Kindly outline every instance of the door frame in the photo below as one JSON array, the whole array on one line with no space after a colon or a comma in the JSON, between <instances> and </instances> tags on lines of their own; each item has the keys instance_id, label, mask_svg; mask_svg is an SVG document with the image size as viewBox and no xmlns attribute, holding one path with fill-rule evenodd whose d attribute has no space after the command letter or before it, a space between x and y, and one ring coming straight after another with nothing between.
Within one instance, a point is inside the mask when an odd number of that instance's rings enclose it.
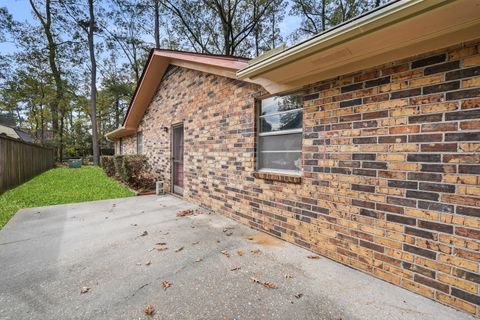
<instances>
[{"instance_id":1,"label":"door frame","mask_svg":"<svg viewBox=\"0 0 480 320\"><path fill-rule=\"evenodd\" d=\"M171 177L170 182L171 180L170 187L170 191L171 193L179 196L183 196L183 194L184 188L183 188L177 192L175 190L175 177L174 156L174 129L176 129L180 127L182 127L183 131L183 142L182 147L183 151L181 152L184 152L185 130L184 126L184 122L179 122L179 123L172 124L170 129L171 133L170 138L170 151L171 149L170 158ZM184 170L184 163L181 165L183 166L182 170ZM184 173L183 175L183 181L184 179Z\"/></svg>"}]
</instances>

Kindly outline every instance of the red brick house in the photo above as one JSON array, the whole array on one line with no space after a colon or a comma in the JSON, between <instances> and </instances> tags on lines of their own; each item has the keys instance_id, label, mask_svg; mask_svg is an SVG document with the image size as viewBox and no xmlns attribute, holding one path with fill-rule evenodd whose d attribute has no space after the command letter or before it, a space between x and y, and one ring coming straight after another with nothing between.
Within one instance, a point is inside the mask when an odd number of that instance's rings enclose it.
<instances>
[{"instance_id":1,"label":"red brick house","mask_svg":"<svg viewBox=\"0 0 480 320\"><path fill-rule=\"evenodd\" d=\"M159 50L152 51L122 127L108 134L109 139L116 140L116 153L145 153L158 179L164 181L165 191L180 194L186 199L273 235L412 291L479 316L480 205L480 1L460 0L456 1L404 1L396 2L294 46L249 61L240 58Z\"/></svg>"}]
</instances>

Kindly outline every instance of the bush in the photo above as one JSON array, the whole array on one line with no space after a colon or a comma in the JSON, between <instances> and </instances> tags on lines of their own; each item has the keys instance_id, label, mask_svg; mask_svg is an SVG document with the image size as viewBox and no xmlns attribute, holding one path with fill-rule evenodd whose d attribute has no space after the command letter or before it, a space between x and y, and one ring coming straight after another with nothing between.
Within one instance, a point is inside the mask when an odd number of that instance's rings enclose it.
<instances>
[{"instance_id":1,"label":"bush","mask_svg":"<svg viewBox=\"0 0 480 320\"><path fill-rule=\"evenodd\" d=\"M119 179L121 179L121 173L123 169L123 160L124 156L122 155L115 155L113 158L114 165L115 171L115 177Z\"/></svg>"},{"instance_id":2,"label":"bush","mask_svg":"<svg viewBox=\"0 0 480 320\"><path fill-rule=\"evenodd\" d=\"M149 168L146 156L142 155L117 155L113 157L113 164L115 175L117 178L134 189L139 190L153 190L155 183L155 179L149 175Z\"/></svg>"},{"instance_id":3,"label":"bush","mask_svg":"<svg viewBox=\"0 0 480 320\"><path fill-rule=\"evenodd\" d=\"M114 157L112 156L102 156L100 159L100 164L102 168L109 177L111 177L115 176L115 170Z\"/></svg>"}]
</instances>

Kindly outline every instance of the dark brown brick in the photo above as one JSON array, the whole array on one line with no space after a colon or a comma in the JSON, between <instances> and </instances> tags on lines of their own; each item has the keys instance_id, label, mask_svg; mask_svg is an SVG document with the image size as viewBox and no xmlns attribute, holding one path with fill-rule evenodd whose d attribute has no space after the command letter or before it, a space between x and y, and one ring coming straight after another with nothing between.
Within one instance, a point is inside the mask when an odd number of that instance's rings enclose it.
<instances>
[{"instance_id":1,"label":"dark brown brick","mask_svg":"<svg viewBox=\"0 0 480 320\"><path fill-rule=\"evenodd\" d=\"M436 289L442 291L446 293L449 293L449 286L445 284L441 283L430 278L424 277L417 274L415 274L414 277L414 281Z\"/></svg>"},{"instance_id":2,"label":"dark brown brick","mask_svg":"<svg viewBox=\"0 0 480 320\"><path fill-rule=\"evenodd\" d=\"M475 109L471 110L464 110L446 113L445 116L445 120L447 121L460 120L468 120L480 118L480 109Z\"/></svg>"},{"instance_id":3,"label":"dark brown brick","mask_svg":"<svg viewBox=\"0 0 480 320\"><path fill-rule=\"evenodd\" d=\"M352 199L352 205L355 206L372 209L376 208L375 207L375 203L367 201L355 199Z\"/></svg>"},{"instance_id":4,"label":"dark brown brick","mask_svg":"<svg viewBox=\"0 0 480 320\"><path fill-rule=\"evenodd\" d=\"M407 136L403 135L399 136L400 135L391 135L387 136L382 136L378 137L378 143L403 143L407 142Z\"/></svg>"},{"instance_id":5,"label":"dark brown brick","mask_svg":"<svg viewBox=\"0 0 480 320\"><path fill-rule=\"evenodd\" d=\"M387 163L385 162L371 162L367 161L362 163L362 168L375 169L387 169Z\"/></svg>"},{"instance_id":6,"label":"dark brown brick","mask_svg":"<svg viewBox=\"0 0 480 320\"><path fill-rule=\"evenodd\" d=\"M354 121L361 120L362 115L360 114L352 114L354 115L341 116L339 119L340 122L350 122Z\"/></svg>"},{"instance_id":7,"label":"dark brown brick","mask_svg":"<svg viewBox=\"0 0 480 320\"><path fill-rule=\"evenodd\" d=\"M369 137L355 138L353 139L353 143L356 144L376 144L378 138L375 136L371 137Z\"/></svg>"},{"instance_id":8,"label":"dark brown brick","mask_svg":"<svg viewBox=\"0 0 480 320\"><path fill-rule=\"evenodd\" d=\"M417 135L410 135L408 138L408 142L414 143L417 142L421 143L424 142L441 142L443 139L443 135L441 134L421 134Z\"/></svg>"},{"instance_id":9,"label":"dark brown brick","mask_svg":"<svg viewBox=\"0 0 480 320\"><path fill-rule=\"evenodd\" d=\"M451 92L447 92L446 95L446 99L447 101L471 98L479 97L480 95L480 88L475 88L473 89L462 90Z\"/></svg>"},{"instance_id":10,"label":"dark brown brick","mask_svg":"<svg viewBox=\"0 0 480 320\"><path fill-rule=\"evenodd\" d=\"M421 151L424 152L450 152L457 151L457 144L455 143L447 143L443 144L437 143L433 143L435 144L422 144L421 147Z\"/></svg>"},{"instance_id":11,"label":"dark brown brick","mask_svg":"<svg viewBox=\"0 0 480 320\"><path fill-rule=\"evenodd\" d=\"M386 84L390 83L390 76L386 76L386 77L379 78L371 80L365 82L365 88L369 88L372 87Z\"/></svg>"},{"instance_id":12,"label":"dark brown brick","mask_svg":"<svg viewBox=\"0 0 480 320\"><path fill-rule=\"evenodd\" d=\"M449 205L437 202L419 201L418 202L418 207L421 209L436 211L449 213L453 213L454 211L454 207L453 205Z\"/></svg>"},{"instance_id":13,"label":"dark brown brick","mask_svg":"<svg viewBox=\"0 0 480 320\"><path fill-rule=\"evenodd\" d=\"M418 273L431 278L434 279L435 279L436 275L436 272L423 267L405 262L402 262L402 267L413 272Z\"/></svg>"},{"instance_id":14,"label":"dark brown brick","mask_svg":"<svg viewBox=\"0 0 480 320\"><path fill-rule=\"evenodd\" d=\"M409 180L429 181L433 181L438 182L442 181L442 176L441 174L429 173L423 173L409 172L407 176Z\"/></svg>"},{"instance_id":15,"label":"dark brown brick","mask_svg":"<svg viewBox=\"0 0 480 320\"><path fill-rule=\"evenodd\" d=\"M384 218L384 214L380 212L374 211L373 210L361 209L360 211L360 215L369 217L378 219L382 219Z\"/></svg>"},{"instance_id":16,"label":"dark brown brick","mask_svg":"<svg viewBox=\"0 0 480 320\"><path fill-rule=\"evenodd\" d=\"M441 162L441 155L423 154L408 154L407 157L407 161L410 162Z\"/></svg>"},{"instance_id":17,"label":"dark brown brick","mask_svg":"<svg viewBox=\"0 0 480 320\"><path fill-rule=\"evenodd\" d=\"M382 211L390 212L399 214L403 214L404 213L404 209L403 207L395 206L390 205L381 203L377 203L376 205L376 209Z\"/></svg>"},{"instance_id":18,"label":"dark brown brick","mask_svg":"<svg viewBox=\"0 0 480 320\"><path fill-rule=\"evenodd\" d=\"M392 92L391 95L391 99L398 99L407 97L418 96L422 94L421 88L416 88L414 89L409 89L400 91Z\"/></svg>"},{"instance_id":19,"label":"dark brown brick","mask_svg":"<svg viewBox=\"0 0 480 320\"><path fill-rule=\"evenodd\" d=\"M409 207L411 207L415 208L416 206L416 200L401 198L389 196L388 198L387 196L387 203L392 204Z\"/></svg>"},{"instance_id":20,"label":"dark brown brick","mask_svg":"<svg viewBox=\"0 0 480 320\"><path fill-rule=\"evenodd\" d=\"M480 217L480 208L466 207L461 206L457 206L456 211L457 214L459 214L476 217Z\"/></svg>"},{"instance_id":21,"label":"dark brown brick","mask_svg":"<svg viewBox=\"0 0 480 320\"><path fill-rule=\"evenodd\" d=\"M416 225L416 220L417 219L408 217L397 215L387 214L386 216L386 220L392 222L409 225Z\"/></svg>"},{"instance_id":22,"label":"dark brown brick","mask_svg":"<svg viewBox=\"0 0 480 320\"><path fill-rule=\"evenodd\" d=\"M421 228L428 229L440 232L446 233L453 234L453 226L451 225L444 224L428 221L419 220L418 222L418 226Z\"/></svg>"},{"instance_id":23,"label":"dark brown brick","mask_svg":"<svg viewBox=\"0 0 480 320\"><path fill-rule=\"evenodd\" d=\"M441 55L437 55L421 59L417 60L412 62L412 69L418 68L439 63L446 61L446 54L439 54Z\"/></svg>"},{"instance_id":24,"label":"dark brown brick","mask_svg":"<svg viewBox=\"0 0 480 320\"><path fill-rule=\"evenodd\" d=\"M351 190L357 191L373 193L375 192L375 186L363 185L356 184L352 184Z\"/></svg>"},{"instance_id":25,"label":"dark brown brick","mask_svg":"<svg viewBox=\"0 0 480 320\"><path fill-rule=\"evenodd\" d=\"M304 101L307 101L317 99L319 98L319 94L318 92L316 93L305 95L303 97Z\"/></svg>"},{"instance_id":26,"label":"dark brown brick","mask_svg":"<svg viewBox=\"0 0 480 320\"><path fill-rule=\"evenodd\" d=\"M460 88L460 82L458 81L454 81L450 82L438 84L437 84L429 86L423 87L423 94L429 94L441 92L451 91L456 90Z\"/></svg>"},{"instance_id":27,"label":"dark brown brick","mask_svg":"<svg viewBox=\"0 0 480 320\"><path fill-rule=\"evenodd\" d=\"M436 252L420 248L415 246L409 245L404 243L403 245L403 249L404 251L412 253L418 255L434 260L436 257Z\"/></svg>"},{"instance_id":28,"label":"dark brown brick","mask_svg":"<svg viewBox=\"0 0 480 320\"><path fill-rule=\"evenodd\" d=\"M384 251L384 247L381 246L373 243L362 240L360 240L360 246L373 250L379 252L383 253Z\"/></svg>"},{"instance_id":29,"label":"dark brown brick","mask_svg":"<svg viewBox=\"0 0 480 320\"><path fill-rule=\"evenodd\" d=\"M353 160L375 160L376 158L376 154L353 154L352 157Z\"/></svg>"},{"instance_id":30,"label":"dark brown brick","mask_svg":"<svg viewBox=\"0 0 480 320\"><path fill-rule=\"evenodd\" d=\"M455 185L443 184L428 183L422 182L421 184L420 182L419 189L421 190L438 192L449 193L454 193L455 191Z\"/></svg>"},{"instance_id":31,"label":"dark brown brick","mask_svg":"<svg viewBox=\"0 0 480 320\"><path fill-rule=\"evenodd\" d=\"M459 173L476 174L480 174L480 165L459 165Z\"/></svg>"},{"instance_id":32,"label":"dark brown brick","mask_svg":"<svg viewBox=\"0 0 480 320\"><path fill-rule=\"evenodd\" d=\"M388 110L383 110L385 111L378 111L374 112L366 113L363 114L363 118L364 120L371 119L383 118L388 117Z\"/></svg>"},{"instance_id":33,"label":"dark brown brick","mask_svg":"<svg viewBox=\"0 0 480 320\"><path fill-rule=\"evenodd\" d=\"M395 180L389 180L388 182L388 186L391 187L396 188L415 189L419 188L418 187L418 182L413 181Z\"/></svg>"},{"instance_id":34,"label":"dark brown brick","mask_svg":"<svg viewBox=\"0 0 480 320\"><path fill-rule=\"evenodd\" d=\"M446 133L445 136L445 141L480 141L480 131L476 132L472 132L452 133Z\"/></svg>"},{"instance_id":35,"label":"dark brown brick","mask_svg":"<svg viewBox=\"0 0 480 320\"><path fill-rule=\"evenodd\" d=\"M409 119L409 123L413 124L414 123L420 123L433 122L437 122L442 121L443 116L444 115L440 113L441 114L418 115L420 116L411 116L407 119Z\"/></svg>"},{"instance_id":36,"label":"dark brown brick","mask_svg":"<svg viewBox=\"0 0 480 320\"><path fill-rule=\"evenodd\" d=\"M355 175L368 176L373 177L377 176L377 172L375 170L359 169L353 169L353 172L351 172Z\"/></svg>"},{"instance_id":37,"label":"dark brown brick","mask_svg":"<svg viewBox=\"0 0 480 320\"><path fill-rule=\"evenodd\" d=\"M460 269L454 268L453 272L453 276L454 275L458 277L475 283L480 284L480 274L476 274L471 272Z\"/></svg>"},{"instance_id":38,"label":"dark brown brick","mask_svg":"<svg viewBox=\"0 0 480 320\"><path fill-rule=\"evenodd\" d=\"M353 106L362 104L362 99L360 98L356 99L343 101L340 102L340 106L341 108Z\"/></svg>"},{"instance_id":39,"label":"dark brown brick","mask_svg":"<svg viewBox=\"0 0 480 320\"><path fill-rule=\"evenodd\" d=\"M446 63L440 64L433 66L425 68L424 73L424 75L431 75L437 73L444 72L457 69L461 66L460 65L459 61L452 61ZM449 80L451 79L446 79Z\"/></svg>"},{"instance_id":40,"label":"dark brown brick","mask_svg":"<svg viewBox=\"0 0 480 320\"><path fill-rule=\"evenodd\" d=\"M341 92L344 93L345 93L362 89L363 87L363 83L359 82L361 83L359 83L348 85L341 87Z\"/></svg>"},{"instance_id":41,"label":"dark brown brick","mask_svg":"<svg viewBox=\"0 0 480 320\"><path fill-rule=\"evenodd\" d=\"M414 228L410 227L405 227L405 233L411 235L418 237L434 240L438 239L437 238L437 236L431 232Z\"/></svg>"},{"instance_id":42,"label":"dark brown brick","mask_svg":"<svg viewBox=\"0 0 480 320\"><path fill-rule=\"evenodd\" d=\"M407 198L423 199L424 200L438 201L439 197L439 194L437 193L427 192L419 191L407 190L406 195Z\"/></svg>"},{"instance_id":43,"label":"dark brown brick","mask_svg":"<svg viewBox=\"0 0 480 320\"><path fill-rule=\"evenodd\" d=\"M362 128L371 128L378 127L378 124L376 120L368 120L370 121L366 121L356 122L353 124L353 126L355 129ZM359 113L358 115L361 117L363 115Z\"/></svg>"},{"instance_id":44,"label":"dark brown brick","mask_svg":"<svg viewBox=\"0 0 480 320\"><path fill-rule=\"evenodd\" d=\"M452 71L447 73L445 78L447 81L452 80L477 76L480 75L480 66L475 66L475 67L460 69L462 70Z\"/></svg>"},{"instance_id":45,"label":"dark brown brick","mask_svg":"<svg viewBox=\"0 0 480 320\"><path fill-rule=\"evenodd\" d=\"M421 164L421 171L424 172L432 172L451 173L456 173L456 167L455 165L435 164Z\"/></svg>"},{"instance_id":46,"label":"dark brown brick","mask_svg":"<svg viewBox=\"0 0 480 320\"><path fill-rule=\"evenodd\" d=\"M471 294L462 290L452 287L451 290L451 294L454 296L459 298L477 305L480 305L480 295Z\"/></svg>"}]
</instances>

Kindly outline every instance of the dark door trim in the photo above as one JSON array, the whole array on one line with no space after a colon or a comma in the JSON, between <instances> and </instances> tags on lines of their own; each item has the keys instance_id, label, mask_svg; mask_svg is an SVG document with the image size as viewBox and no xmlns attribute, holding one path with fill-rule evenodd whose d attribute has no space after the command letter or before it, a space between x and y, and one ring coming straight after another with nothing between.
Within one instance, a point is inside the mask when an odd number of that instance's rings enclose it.
<instances>
[{"instance_id":1,"label":"dark door trim","mask_svg":"<svg viewBox=\"0 0 480 320\"><path fill-rule=\"evenodd\" d=\"M172 132L171 141L171 192L179 195L183 195L184 185L184 127L182 122L178 124L172 125L171 132Z\"/></svg>"}]
</instances>

